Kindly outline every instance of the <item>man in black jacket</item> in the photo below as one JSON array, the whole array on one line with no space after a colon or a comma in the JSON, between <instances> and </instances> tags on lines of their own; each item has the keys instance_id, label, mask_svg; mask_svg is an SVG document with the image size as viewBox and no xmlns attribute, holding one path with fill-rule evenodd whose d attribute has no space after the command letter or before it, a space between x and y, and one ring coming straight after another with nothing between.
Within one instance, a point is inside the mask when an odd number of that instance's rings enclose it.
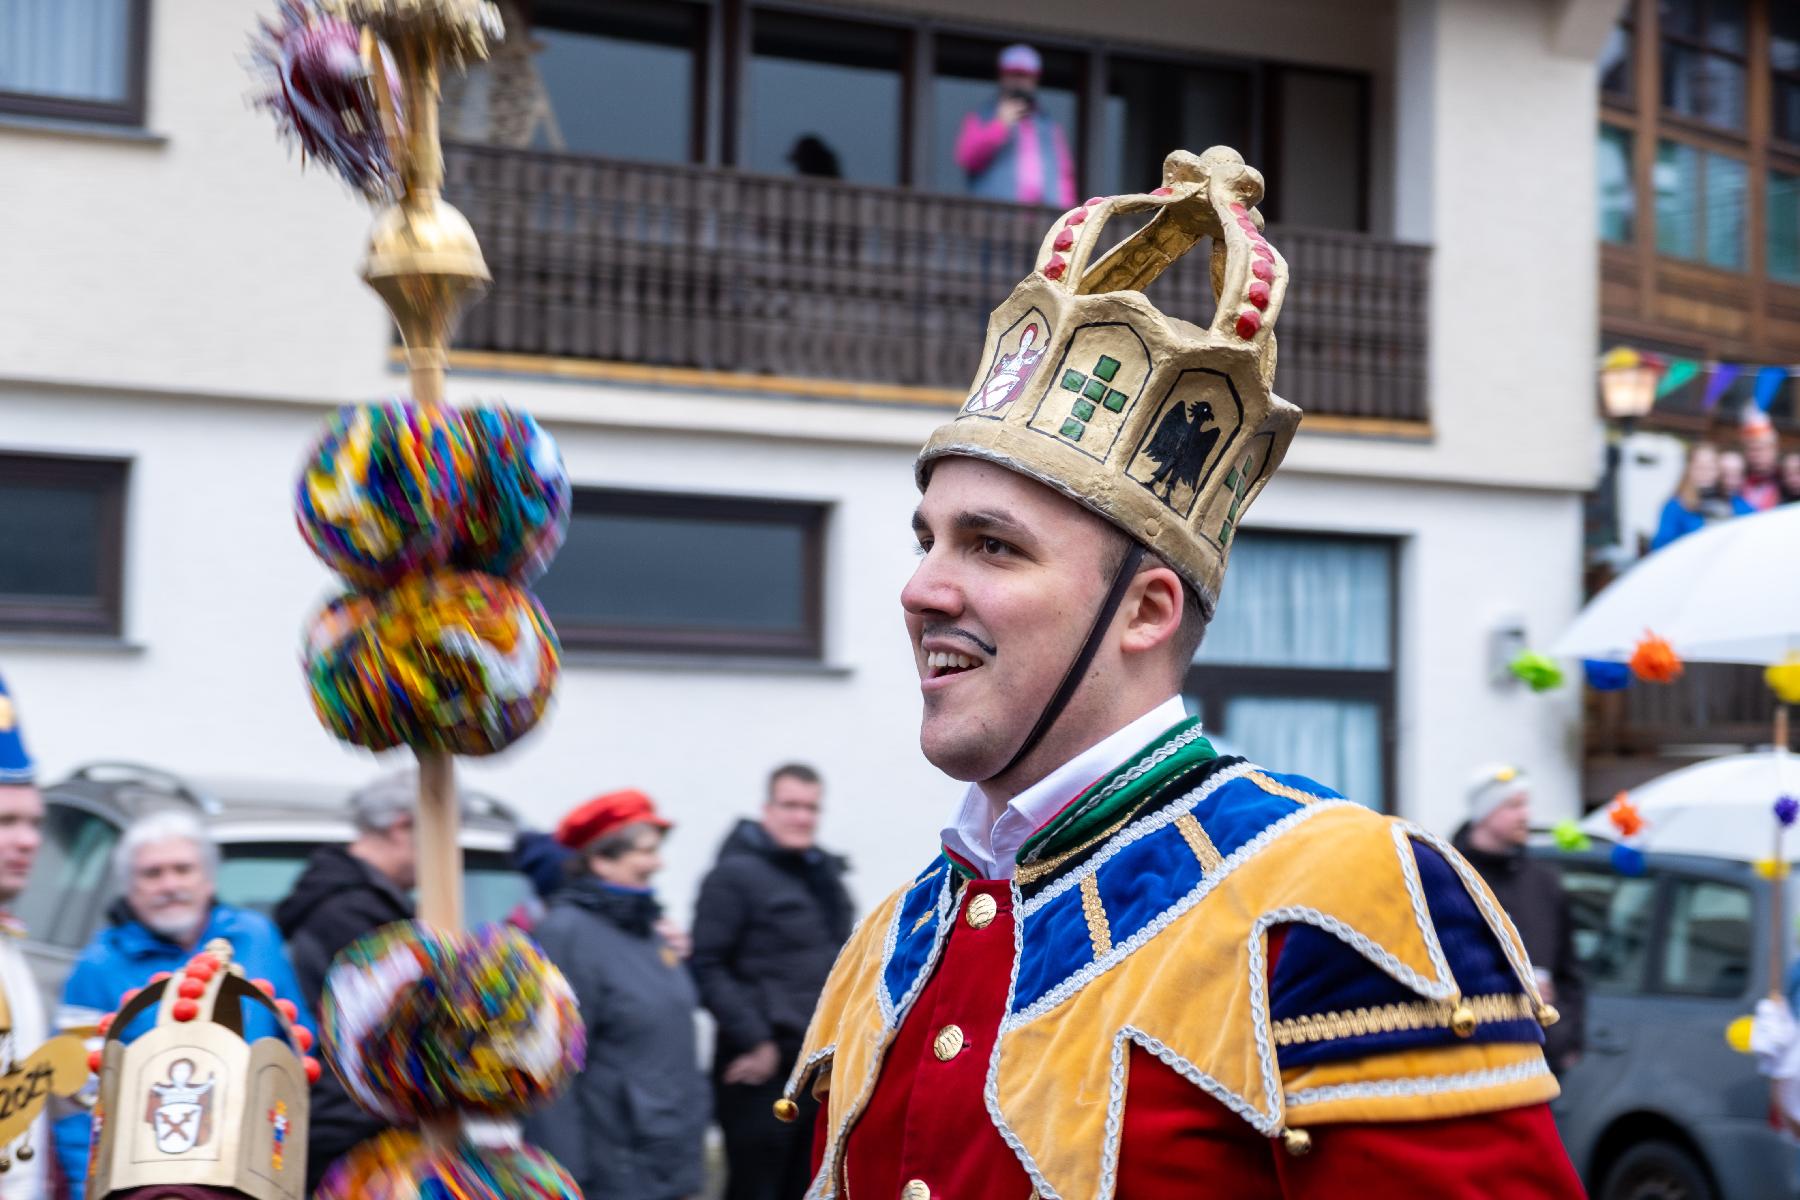
<instances>
[{"instance_id":1,"label":"man in black jacket","mask_svg":"<svg viewBox=\"0 0 1800 1200\"><path fill-rule=\"evenodd\" d=\"M417 856L414 822L417 787L415 774L409 771L387 776L350 796L348 806L355 833L350 844L318 846L289 894L274 912L308 1007L319 1013L323 978L333 958L348 944L384 925L413 918L414 907L408 891L415 885ZM307 1189L310 1193L333 1161L386 1126L355 1104L330 1070L313 1089L309 1133Z\"/></svg>"},{"instance_id":2,"label":"man in black jacket","mask_svg":"<svg viewBox=\"0 0 1800 1200\"><path fill-rule=\"evenodd\" d=\"M723 845L717 862L702 883L696 908L692 965L705 1006L718 1023L713 1072L717 1117L724 1133L728 1168L727 1200L799 1200L809 1181L811 1114L784 1125L772 1114L828 974L853 924L852 904L842 880L848 864L815 844L823 788L816 770L801 764L787 764L772 772L760 821L742 820Z\"/></svg>"},{"instance_id":3,"label":"man in black jacket","mask_svg":"<svg viewBox=\"0 0 1800 1200\"><path fill-rule=\"evenodd\" d=\"M1530 818L1530 783L1522 772L1510 766L1496 765L1481 768L1472 780L1469 796L1470 818L1456 831L1452 842L1482 876L1515 925L1537 973L1540 992L1558 1011L1561 1019L1546 1029L1545 1055L1551 1067L1559 1073L1571 1067L1582 1052L1586 986L1573 948L1573 920L1570 905L1557 869L1525 854Z\"/></svg>"}]
</instances>

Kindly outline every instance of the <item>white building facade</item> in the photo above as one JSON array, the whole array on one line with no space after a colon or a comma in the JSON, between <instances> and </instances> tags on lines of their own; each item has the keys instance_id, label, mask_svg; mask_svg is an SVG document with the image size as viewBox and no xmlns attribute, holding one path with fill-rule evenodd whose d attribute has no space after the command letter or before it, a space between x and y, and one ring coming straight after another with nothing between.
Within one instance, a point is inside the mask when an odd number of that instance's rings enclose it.
<instances>
[{"instance_id":1,"label":"white building facade","mask_svg":"<svg viewBox=\"0 0 1800 1200\"><path fill-rule=\"evenodd\" d=\"M1133 131L1163 119L1172 138L1240 128L1270 184L1273 241L1341 248L1347 273L1311 277L1296 253L1290 305L1314 289L1312 328L1340 339L1285 340L1277 390L1313 415L1252 514L1191 692L1221 741L1447 832L1461 820L1465 775L1481 761L1513 761L1537 780L1541 818L1574 812L1578 795L1578 712L1570 693L1535 696L1494 671L1507 649L1546 645L1580 604L1581 496L1595 478L1594 55L1616 5L1485 0L1280 0L1255 7L1124 0L1095 32L1091 5L997 3L974 24L943 0L796 13L755 4L692 5L701 51L640 5L538 3L541 89L559 119L552 150L513 147L495 161L520 162L517 211L594 151L593 103L556 64L589 42L669 92L655 65L675 56L694 141L669 178L710 180L786 169L766 156L809 120L838 144L845 182L819 186L874 217L945 179L946 103L974 92L956 56L1022 37L1046 48L1047 74L1072 71L1070 137L1098 177L1146 170ZM185 775L353 787L381 764L328 738L311 715L297 664L300 625L334 585L294 532L291 501L297 464L331 408L401 389L385 314L355 274L369 217L333 179L298 168L245 98L244 40L262 5L230 0L92 5L101 28L40 26L30 35L109 48L95 78L29 72L0 48L0 665L48 779L93 759L140 761ZM568 644L557 702L540 729L507 753L459 769L542 825L593 793L642 787L679 823L663 888L680 913L733 817L753 813L771 766L805 760L827 779L826 843L849 854L864 904L926 859L960 786L935 773L917 751L918 690L896 597L911 568L912 455L958 397L944 382L783 371L754 356L755 327L683 324L679 345L633 340L583 292L545 303L502 267L531 258L505 235L487 238L498 307L449 384L453 401L500 399L530 409L555 433L581 495L574 533L544 592ZM1381 337L1387 291L1362 286L1353 266L1388 247L1422 264L1418 413L1384 416L1384 375L1365 380L1370 403L1310 403L1309 387L1340 393L1325 347ZM875 133L833 126L832 91L880 100L888 45L900 47L892 177ZM651 313L677 303L648 284L631 293L577 222L573 237L544 251L543 280L590 253L592 273ZM568 352L530 350L536 316L561 305L590 324ZM514 219L463 178L477 230ZM1302 118L1360 97L1349 150L1337 125ZM821 93L796 116L781 101L814 67ZM704 260L704 235L675 246L653 228L638 241ZM869 293L871 344L900 299ZM143 22L142 48L103 27L109 15ZM611 109L613 124L654 126L668 114ZM981 326L943 332L974 362ZM1287 163L1299 194L1279 208Z\"/></svg>"}]
</instances>

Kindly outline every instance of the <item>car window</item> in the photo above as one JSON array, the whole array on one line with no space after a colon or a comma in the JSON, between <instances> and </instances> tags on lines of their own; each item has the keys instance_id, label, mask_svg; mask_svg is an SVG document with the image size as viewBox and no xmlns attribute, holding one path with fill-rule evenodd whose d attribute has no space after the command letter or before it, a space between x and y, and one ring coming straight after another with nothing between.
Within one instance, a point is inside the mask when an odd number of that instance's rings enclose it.
<instances>
[{"instance_id":1,"label":"car window","mask_svg":"<svg viewBox=\"0 0 1800 1200\"><path fill-rule=\"evenodd\" d=\"M222 844L217 893L221 903L257 910L273 917L275 907L290 893L314 847L307 843L273 842ZM471 925L505 919L530 893L529 880L511 868L505 856L493 852L465 851L464 887L466 918Z\"/></svg>"},{"instance_id":2,"label":"car window","mask_svg":"<svg viewBox=\"0 0 1800 1200\"><path fill-rule=\"evenodd\" d=\"M1621 876L1607 869L1563 866L1563 883L1570 902L1575 953L1584 968L1589 989L1602 994L1635 994L1645 989L1655 886L1650 878Z\"/></svg>"},{"instance_id":3,"label":"car window","mask_svg":"<svg viewBox=\"0 0 1800 1200\"><path fill-rule=\"evenodd\" d=\"M1748 987L1753 940L1753 905L1750 891L1743 887L1712 880L1678 880L1673 883L1670 911L1663 950L1662 983L1664 990L1685 994L1729 998L1741 997Z\"/></svg>"},{"instance_id":4,"label":"car window","mask_svg":"<svg viewBox=\"0 0 1800 1200\"><path fill-rule=\"evenodd\" d=\"M33 939L75 950L87 945L99 920L103 898L112 894L110 871L112 853L121 832L112 822L85 810L61 804L51 804L46 807L42 841L27 887L13 908Z\"/></svg>"}]
</instances>

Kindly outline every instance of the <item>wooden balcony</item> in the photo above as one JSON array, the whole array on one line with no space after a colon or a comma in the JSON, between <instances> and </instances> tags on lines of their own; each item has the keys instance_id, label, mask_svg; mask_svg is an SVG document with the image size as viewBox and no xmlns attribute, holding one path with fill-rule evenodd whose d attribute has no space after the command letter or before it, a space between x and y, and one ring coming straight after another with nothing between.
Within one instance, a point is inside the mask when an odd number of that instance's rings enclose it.
<instances>
[{"instance_id":1,"label":"wooden balcony","mask_svg":"<svg viewBox=\"0 0 1800 1200\"><path fill-rule=\"evenodd\" d=\"M1586 750L1584 797L1590 805L1606 802L1617 792L1696 761L1738 749L1769 744L1772 736L1773 698L1759 667L1690 663L1679 680L1669 685L1636 684L1621 692L1587 693Z\"/></svg>"},{"instance_id":2,"label":"wooden balcony","mask_svg":"<svg viewBox=\"0 0 1800 1200\"><path fill-rule=\"evenodd\" d=\"M921 192L691 166L652 165L470 145L446 147L447 197L472 220L495 278L492 292L464 318L458 349L722 372L859 382L960 393L974 374L988 313L1030 268L1038 245L1059 212ZM1294 282L1280 318L1281 365L1276 388L1310 413L1387 422L1425 423L1429 248L1360 235L1275 227L1268 232L1291 263ZM1159 282L1153 293L1163 310L1202 324L1212 316L1208 277L1203 258Z\"/></svg>"}]
</instances>

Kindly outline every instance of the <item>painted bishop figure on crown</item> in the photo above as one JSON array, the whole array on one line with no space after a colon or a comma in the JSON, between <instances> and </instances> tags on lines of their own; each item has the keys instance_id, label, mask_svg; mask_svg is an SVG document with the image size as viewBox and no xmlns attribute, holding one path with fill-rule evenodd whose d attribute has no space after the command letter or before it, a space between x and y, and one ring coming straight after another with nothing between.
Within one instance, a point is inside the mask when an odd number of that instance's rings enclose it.
<instances>
[{"instance_id":1,"label":"painted bishop figure on crown","mask_svg":"<svg viewBox=\"0 0 1800 1200\"><path fill-rule=\"evenodd\" d=\"M1542 1026L1554 1021L1515 931L1477 874L1439 837L1361 806L1310 780L1214 752L1177 693L1216 604L1234 531L1288 448L1301 413L1271 393L1286 264L1260 232L1261 177L1232 150L1172 154L1154 192L1087 200L1046 235L1035 269L995 311L969 404L931 437L917 461L919 566L901 595L923 690L922 748L933 765L970 785L934 859L865 919L835 966L778 1116L804 1088L823 1099L810 1196L883 1200L977 1200L1429 1196L1443 1200L1581 1195L1546 1106L1558 1089L1541 1053ZM1218 315L1206 329L1158 312L1142 290L1202 238L1210 238ZM990 374L1009 369L1028 329L1043 361L1004 406L984 402ZM1113 216L1147 224L1108 250L1101 235Z\"/></svg>"}]
</instances>

